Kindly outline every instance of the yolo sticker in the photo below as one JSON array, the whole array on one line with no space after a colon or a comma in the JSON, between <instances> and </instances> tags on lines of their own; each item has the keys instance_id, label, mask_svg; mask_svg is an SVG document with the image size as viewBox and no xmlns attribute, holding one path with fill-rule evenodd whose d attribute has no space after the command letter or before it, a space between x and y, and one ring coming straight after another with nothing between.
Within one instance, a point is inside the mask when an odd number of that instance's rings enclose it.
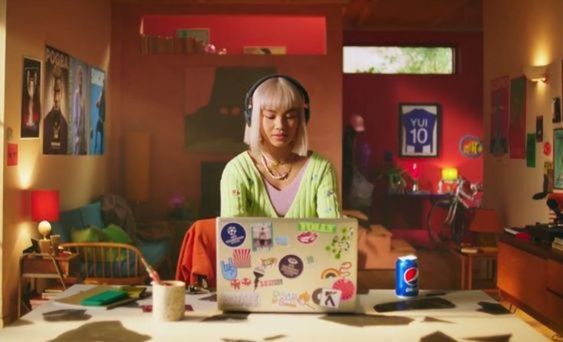
<instances>
[{"instance_id":1,"label":"yolo sticker","mask_svg":"<svg viewBox=\"0 0 563 342\"><path fill-rule=\"evenodd\" d=\"M245 241L246 233L244 229L240 224L236 223L228 223L222 228L221 233L221 239L227 246L232 247L237 247L241 245Z\"/></svg>"},{"instance_id":2,"label":"yolo sticker","mask_svg":"<svg viewBox=\"0 0 563 342\"><path fill-rule=\"evenodd\" d=\"M280 260L279 265L279 270L281 274L287 278L296 278L302 273L304 265L302 260L298 256L294 255L286 255Z\"/></svg>"}]
</instances>

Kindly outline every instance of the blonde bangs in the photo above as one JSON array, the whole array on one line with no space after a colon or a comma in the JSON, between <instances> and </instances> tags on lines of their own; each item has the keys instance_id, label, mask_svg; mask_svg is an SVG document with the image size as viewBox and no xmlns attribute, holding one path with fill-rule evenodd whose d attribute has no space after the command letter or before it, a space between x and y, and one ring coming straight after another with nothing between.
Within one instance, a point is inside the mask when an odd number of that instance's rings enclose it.
<instances>
[{"instance_id":1,"label":"blonde bangs","mask_svg":"<svg viewBox=\"0 0 563 342\"><path fill-rule=\"evenodd\" d=\"M259 109L279 109L283 110L296 109L303 109L304 103L302 95L298 89L290 82L283 78L274 78L266 81L257 88L253 97L253 102Z\"/></svg>"}]
</instances>

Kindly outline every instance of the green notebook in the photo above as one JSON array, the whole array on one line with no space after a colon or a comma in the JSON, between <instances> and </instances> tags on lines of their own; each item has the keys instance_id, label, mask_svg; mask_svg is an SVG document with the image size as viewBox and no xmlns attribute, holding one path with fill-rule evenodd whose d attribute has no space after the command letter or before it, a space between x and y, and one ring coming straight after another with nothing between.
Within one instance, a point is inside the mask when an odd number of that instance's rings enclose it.
<instances>
[{"instance_id":1,"label":"green notebook","mask_svg":"<svg viewBox=\"0 0 563 342\"><path fill-rule=\"evenodd\" d=\"M107 305L125 298L128 296L128 292L121 290L108 290L102 292L86 298L81 301L80 304L86 306L102 306Z\"/></svg>"}]
</instances>

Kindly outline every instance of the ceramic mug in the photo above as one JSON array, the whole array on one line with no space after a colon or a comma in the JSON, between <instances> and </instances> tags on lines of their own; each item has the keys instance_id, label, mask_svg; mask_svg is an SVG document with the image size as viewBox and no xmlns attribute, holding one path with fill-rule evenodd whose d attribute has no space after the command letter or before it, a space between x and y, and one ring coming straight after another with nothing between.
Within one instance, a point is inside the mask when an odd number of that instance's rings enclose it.
<instances>
[{"instance_id":1,"label":"ceramic mug","mask_svg":"<svg viewBox=\"0 0 563 342\"><path fill-rule=\"evenodd\" d=\"M180 320L184 317L185 309L185 283L181 281L169 280L158 283L152 282L152 296L153 306L152 310L153 318L162 321L175 321Z\"/></svg>"}]
</instances>

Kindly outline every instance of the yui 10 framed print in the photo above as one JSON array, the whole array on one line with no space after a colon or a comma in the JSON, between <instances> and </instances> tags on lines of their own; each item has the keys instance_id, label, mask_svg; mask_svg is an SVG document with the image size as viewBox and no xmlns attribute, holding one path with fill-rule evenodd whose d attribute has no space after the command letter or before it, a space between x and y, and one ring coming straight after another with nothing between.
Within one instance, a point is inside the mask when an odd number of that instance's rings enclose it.
<instances>
[{"instance_id":1,"label":"yui 10 framed print","mask_svg":"<svg viewBox=\"0 0 563 342\"><path fill-rule=\"evenodd\" d=\"M434 103L399 103L399 155L402 157L438 157L440 148L439 144L440 140L441 122L441 108L440 104Z\"/></svg>"}]
</instances>

